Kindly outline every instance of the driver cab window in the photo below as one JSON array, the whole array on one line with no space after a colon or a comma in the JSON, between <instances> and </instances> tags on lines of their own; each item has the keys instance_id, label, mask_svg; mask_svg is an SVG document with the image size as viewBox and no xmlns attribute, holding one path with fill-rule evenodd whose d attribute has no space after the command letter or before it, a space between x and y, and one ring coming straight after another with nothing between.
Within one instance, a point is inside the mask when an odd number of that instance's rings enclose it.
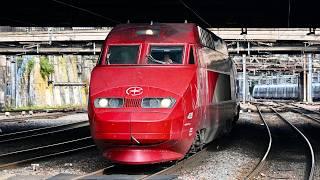
<instances>
[{"instance_id":1,"label":"driver cab window","mask_svg":"<svg viewBox=\"0 0 320 180\"><path fill-rule=\"evenodd\" d=\"M148 56L148 64L182 64L183 50L183 46L151 46L150 50L150 54Z\"/></svg>"},{"instance_id":2,"label":"driver cab window","mask_svg":"<svg viewBox=\"0 0 320 180\"><path fill-rule=\"evenodd\" d=\"M139 46L138 45L124 46L118 46L112 45L114 46L109 46L107 57L107 60L108 64L137 64L139 50Z\"/></svg>"}]
</instances>

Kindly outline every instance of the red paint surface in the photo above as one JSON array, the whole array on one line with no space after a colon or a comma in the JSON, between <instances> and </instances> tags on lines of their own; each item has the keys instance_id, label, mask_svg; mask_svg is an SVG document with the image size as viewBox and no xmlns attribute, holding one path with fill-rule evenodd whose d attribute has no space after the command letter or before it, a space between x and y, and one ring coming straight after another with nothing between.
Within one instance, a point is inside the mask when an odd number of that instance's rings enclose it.
<instances>
[{"instance_id":1,"label":"red paint surface","mask_svg":"<svg viewBox=\"0 0 320 180\"><path fill-rule=\"evenodd\" d=\"M214 89L218 74L213 72L207 74L199 77L199 72L201 68L196 64L188 65L189 44L200 46L197 36L196 26L193 24L163 24L151 26L149 25L134 25L130 24L116 27L111 31L105 42L104 48L102 52L102 63L94 68L92 72L90 86L90 92L89 96L90 100L88 110L92 136L97 144L103 151L103 155L108 159L117 163L128 164L143 164L164 162L174 160L182 159L190 148L196 132L203 119L206 105L212 100ZM185 47L184 57L182 65L145 65L145 57L148 51L149 46L154 43L159 44L174 45L179 44ZM139 60L137 65L105 65L105 58L108 46L111 44L140 44ZM142 108L140 99L166 97L170 97L176 99L175 105L171 108ZM102 97L116 97L125 99L125 106L121 108L95 108L93 103L95 99ZM137 35L136 31L141 29L152 28L160 30L160 34L156 36ZM126 90L131 87L139 87L143 89L143 93L133 97L127 94ZM193 114L193 119L187 119L187 115L192 112ZM140 142L140 144L132 140L132 136ZM198 86L201 84L208 84L208 86ZM193 133L190 134L190 128L193 128Z\"/></svg>"}]
</instances>

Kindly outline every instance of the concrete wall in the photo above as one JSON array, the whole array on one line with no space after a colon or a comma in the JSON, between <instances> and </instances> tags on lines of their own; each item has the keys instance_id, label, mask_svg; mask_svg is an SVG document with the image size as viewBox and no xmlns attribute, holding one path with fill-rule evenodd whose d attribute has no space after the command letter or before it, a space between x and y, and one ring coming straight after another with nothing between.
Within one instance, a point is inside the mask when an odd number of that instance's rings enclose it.
<instances>
[{"instance_id":1,"label":"concrete wall","mask_svg":"<svg viewBox=\"0 0 320 180\"><path fill-rule=\"evenodd\" d=\"M0 56L0 109L4 107L5 103L5 92L4 94L6 87L6 57L4 56Z\"/></svg>"},{"instance_id":2,"label":"concrete wall","mask_svg":"<svg viewBox=\"0 0 320 180\"><path fill-rule=\"evenodd\" d=\"M32 55L25 55L23 56L0 56L0 106L2 102L7 107L45 106L51 107L69 105L79 105L85 107L87 103L87 89L89 84L91 69L95 66L98 56L68 55L59 56L55 55L44 56ZM40 71L41 67L40 62L40 58L46 58L49 60L49 64L53 65L54 72L48 77L42 77ZM30 67L31 61L35 62L31 69Z\"/></svg>"}]
</instances>

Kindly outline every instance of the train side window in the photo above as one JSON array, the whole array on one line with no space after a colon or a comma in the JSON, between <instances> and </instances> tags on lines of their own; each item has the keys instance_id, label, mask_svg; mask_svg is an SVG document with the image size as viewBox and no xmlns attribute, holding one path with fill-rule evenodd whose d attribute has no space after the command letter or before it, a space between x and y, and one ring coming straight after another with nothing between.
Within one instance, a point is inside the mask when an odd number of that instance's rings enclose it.
<instances>
[{"instance_id":1,"label":"train side window","mask_svg":"<svg viewBox=\"0 0 320 180\"><path fill-rule=\"evenodd\" d=\"M217 97L218 102L221 101L227 101L232 100L231 93L230 75L226 74L219 74L218 81L216 87L218 88L217 91L219 95L219 97ZM242 96L244 96L243 94Z\"/></svg>"},{"instance_id":2,"label":"train side window","mask_svg":"<svg viewBox=\"0 0 320 180\"><path fill-rule=\"evenodd\" d=\"M189 64L195 64L194 55L193 47L191 45L189 53Z\"/></svg>"}]
</instances>

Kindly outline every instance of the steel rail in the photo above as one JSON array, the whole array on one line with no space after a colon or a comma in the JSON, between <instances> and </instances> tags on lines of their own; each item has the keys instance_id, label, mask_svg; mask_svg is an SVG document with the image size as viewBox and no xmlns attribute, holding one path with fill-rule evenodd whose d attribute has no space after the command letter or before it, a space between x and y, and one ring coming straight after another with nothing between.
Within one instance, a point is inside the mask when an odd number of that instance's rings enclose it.
<instances>
[{"instance_id":1,"label":"steel rail","mask_svg":"<svg viewBox=\"0 0 320 180\"><path fill-rule=\"evenodd\" d=\"M35 137L62 132L74 129L76 129L89 126L89 122L85 121L81 121L83 122L72 123L72 124L61 125L57 126L40 128L23 131L12 133L11 133L0 135L0 143L10 142L18 140L30 138ZM42 132L42 131L51 130L53 131Z\"/></svg>"},{"instance_id":2,"label":"steel rail","mask_svg":"<svg viewBox=\"0 0 320 180\"><path fill-rule=\"evenodd\" d=\"M320 115L320 112L313 110L302 107L295 104L290 103L290 105L303 109L307 111L312 112L316 114Z\"/></svg>"},{"instance_id":3,"label":"steel rail","mask_svg":"<svg viewBox=\"0 0 320 180\"><path fill-rule=\"evenodd\" d=\"M268 134L269 140L267 150L266 150L264 155L257 165L255 167L245 178L246 179L253 179L261 170L265 164L266 163L266 159L270 152L272 144L272 137L270 129L268 125L264 119L258 105L256 105L257 110L261 120L262 120L266 128Z\"/></svg>"},{"instance_id":4,"label":"steel rail","mask_svg":"<svg viewBox=\"0 0 320 180\"><path fill-rule=\"evenodd\" d=\"M22 155L28 153L35 153L34 155L32 154L33 157L26 158L21 160L14 160L13 162L3 163L5 164L0 164L0 169L6 167L16 165L22 163L45 158L59 155L77 151L94 147L96 146L92 143L82 146L82 144L81 143L86 142L91 139L90 135L89 137L86 137L68 141L52 144L39 147L31 148L12 152L1 154L0 155L0 159L7 158L9 158L13 156L17 156ZM53 148L59 148L59 146L63 146L64 145L73 145L72 147L71 147L67 150L59 151L59 149L56 150L59 152L53 152L46 154L41 154L42 152L41 151L46 149ZM75 145L73 144L75 143L79 143L81 144L79 145ZM76 146L81 146L79 147Z\"/></svg>"},{"instance_id":5,"label":"steel rail","mask_svg":"<svg viewBox=\"0 0 320 180\"><path fill-rule=\"evenodd\" d=\"M74 178L71 179L74 180L85 179L93 176L100 176L104 175L104 172L107 171L109 171L107 170L115 167L115 165L111 165L105 168L103 168L93 172L80 176L78 176Z\"/></svg>"},{"instance_id":6,"label":"steel rail","mask_svg":"<svg viewBox=\"0 0 320 180\"><path fill-rule=\"evenodd\" d=\"M0 165L0 169L7 167L18 165L23 163L30 162L36 160L47 158L69 153L74 152L80 151L82 150L92 148L97 146L93 145L89 145L87 146L86 146L74 149L63 151L55 153L44 155L36 157L24 159L19 161L17 161L10 163L2 164Z\"/></svg>"},{"instance_id":7,"label":"steel rail","mask_svg":"<svg viewBox=\"0 0 320 180\"><path fill-rule=\"evenodd\" d=\"M146 179L156 179L160 177L161 176L169 175L178 171L186 167L190 167L190 164L194 164L202 157L207 155L207 148L205 148L200 151L180 161L175 164L169 166L164 169L160 168L159 172L158 169L155 173L149 174L144 174L128 175L128 178L131 179L145 180ZM94 172L86 174L85 175L76 177L71 180L86 179L91 179L106 175L114 176L120 173L113 173L113 171L117 171L117 165L111 165L106 168L100 169ZM122 176L126 174L126 170L123 170ZM108 179L108 177L105 178Z\"/></svg>"},{"instance_id":8,"label":"steel rail","mask_svg":"<svg viewBox=\"0 0 320 180\"><path fill-rule=\"evenodd\" d=\"M141 180L150 179L156 179L157 177L158 176L169 175L178 171L186 167L186 165L188 165L187 167L190 167L190 164L196 163L196 160L198 160L202 158L203 156L207 156L208 153L207 148L207 146L200 151L194 154L187 158L182 160L171 166L162 170L151 175L147 175L146 177L142 177Z\"/></svg>"},{"instance_id":9,"label":"steel rail","mask_svg":"<svg viewBox=\"0 0 320 180\"><path fill-rule=\"evenodd\" d=\"M285 105L288 109L292 111L302 115L320 124L320 118L313 117L298 110L288 106L289 105ZM305 108L297 107L303 109Z\"/></svg>"},{"instance_id":10,"label":"steel rail","mask_svg":"<svg viewBox=\"0 0 320 180\"><path fill-rule=\"evenodd\" d=\"M90 137L86 137L78 139L77 139L63 142L59 143L52 144L38 147L26 149L12 152L1 154L0 153L0 158L2 157L11 155L16 154L27 152L33 151L36 150L40 150L45 148L58 146L60 145L64 145L70 143L86 140L92 138Z\"/></svg>"},{"instance_id":11,"label":"steel rail","mask_svg":"<svg viewBox=\"0 0 320 180\"><path fill-rule=\"evenodd\" d=\"M274 109L275 108L269 107L271 108L273 112L275 112L278 117L288 124L297 132L298 132L308 145L311 157L311 162L310 162L311 164L308 177L309 180L312 180L314 176L315 164L315 157L312 145L311 144L307 137L294 125L291 123L279 113Z\"/></svg>"}]
</instances>

